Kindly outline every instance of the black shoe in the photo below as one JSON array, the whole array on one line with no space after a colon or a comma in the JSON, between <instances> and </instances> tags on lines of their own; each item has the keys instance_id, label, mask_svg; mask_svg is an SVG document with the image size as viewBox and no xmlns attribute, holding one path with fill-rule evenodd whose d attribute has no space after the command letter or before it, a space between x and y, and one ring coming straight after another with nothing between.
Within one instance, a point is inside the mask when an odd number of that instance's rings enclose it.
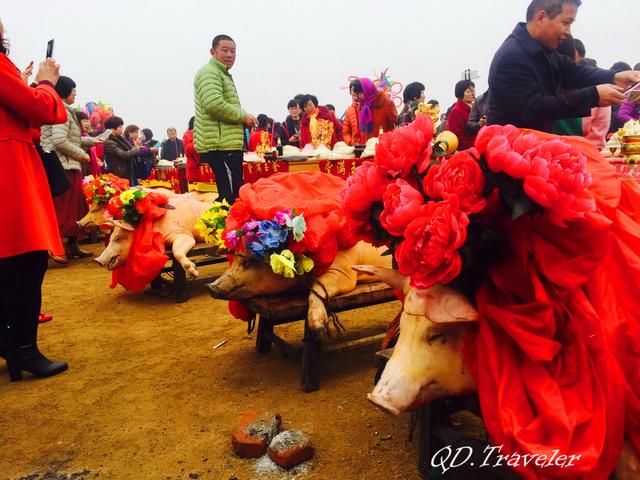
<instances>
[{"instance_id":1,"label":"black shoe","mask_svg":"<svg viewBox=\"0 0 640 480\"><path fill-rule=\"evenodd\" d=\"M49 360L40 352L35 344L31 344L18 347L19 348L13 350L7 360L7 366L11 382L22 380L22 371L26 371L38 378L44 378L56 375L65 371L69 365L65 362L53 362Z\"/></svg>"}]
</instances>

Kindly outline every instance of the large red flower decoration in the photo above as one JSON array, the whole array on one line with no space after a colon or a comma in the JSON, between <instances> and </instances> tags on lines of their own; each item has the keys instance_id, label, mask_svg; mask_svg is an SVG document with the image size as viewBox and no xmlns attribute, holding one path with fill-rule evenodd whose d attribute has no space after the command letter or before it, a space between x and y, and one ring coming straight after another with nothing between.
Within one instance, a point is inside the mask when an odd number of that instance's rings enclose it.
<instances>
[{"instance_id":1,"label":"large red flower decoration","mask_svg":"<svg viewBox=\"0 0 640 480\"><path fill-rule=\"evenodd\" d=\"M460 209L468 215L481 211L487 204L482 196L485 184L485 179L481 168L474 156L478 152L472 149L467 151L461 151L439 164L433 165L424 179L423 186L426 194L430 197L436 199L447 199L452 195L457 196L460 201Z\"/></svg>"},{"instance_id":2,"label":"large red flower decoration","mask_svg":"<svg viewBox=\"0 0 640 480\"><path fill-rule=\"evenodd\" d=\"M411 285L417 288L427 288L439 282L444 283L450 282L460 273L462 262L458 249L464 245L467 237L467 228L469 220L466 214L460 210L458 198L452 194L447 201L431 202L421 207L418 217L407 226L404 233L405 237L396 250L395 255L399 270L403 274L411 277Z\"/></svg>"},{"instance_id":3,"label":"large red flower decoration","mask_svg":"<svg viewBox=\"0 0 640 480\"><path fill-rule=\"evenodd\" d=\"M398 179L395 183L389 184L383 196L383 204L384 208L380 218L381 225L393 236L400 237L404 235L404 230L409 223L416 218L424 201L422 194L403 179Z\"/></svg>"},{"instance_id":4,"label":"large red flower decoration","mask_svg":"<svg viewBox=\"0 0 640 480\"><path fill-rule=\"evenodd\" d=\"M387 186L391 181L385 175L383 170L375 163L371 161L366 161L357 169L355 174L347 178L346 188L343 190L344 206L345 212L365 212L370 210L372 203L381 200L384 192Z\"/></svg>"},{"instance_id":5,"label":"large red flower decoration","mask_svg":"<svg viewBox=\"0 0 640 480\"><path fill-rule=\"evenodd\" d=\"M427 169L430 163L432 149L431 145L434 131L433 123L430 117L426 115L418 115L413 123L399 128L380 137L376 150L375 160L381 169L393 177L406 177L415 165L420 173Z\"/></svg>"}]
</instances>

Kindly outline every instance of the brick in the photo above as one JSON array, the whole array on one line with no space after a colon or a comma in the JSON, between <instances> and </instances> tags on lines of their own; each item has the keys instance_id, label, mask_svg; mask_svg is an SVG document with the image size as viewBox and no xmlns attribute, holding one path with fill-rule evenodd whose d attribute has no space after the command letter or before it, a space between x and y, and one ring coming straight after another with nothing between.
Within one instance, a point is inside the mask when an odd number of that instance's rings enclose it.
<instances>
[{"instance_id":1,"label":"brick","mask_svg":"<svg viewBox=\"0 0 640 480\"><path fill-rule=\"evenodd\" d=\"M269 457L279 466L286 469L289 469L311 458L314 453L314 449L307 434L298 430L287 430L280 433L274 437L269 446Z\"/></svg>"},{"instance_id":2,"label":"brick","mask_svg":"<svg viewBox=\"0 0 640 480\"><path fill-rule=\"evenodd\" d=\"M271 440L278 434L281 423L281 418L278 413L256 412L247 412L241 418L232 435L231 441L233 449L236 455L243 458L257 458L263 456Z\"/></svg>"}]
</instances>

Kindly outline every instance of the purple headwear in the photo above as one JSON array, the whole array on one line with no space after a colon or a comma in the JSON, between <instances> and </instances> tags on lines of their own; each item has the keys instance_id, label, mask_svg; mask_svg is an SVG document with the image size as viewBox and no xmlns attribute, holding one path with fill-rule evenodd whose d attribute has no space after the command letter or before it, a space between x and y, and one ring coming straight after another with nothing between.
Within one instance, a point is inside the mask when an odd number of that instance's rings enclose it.
<instances>
[{"instance_id":1,"label":"purple headwear","mask_svg":"<svg viewBox=\"0 0 640 480\"><path fill-rule=\"evenodd\" d=\"M364 98L360 105L359 121L360 127L360 131L366 133L371 133L373 130L373 118L371 110L371 107L377 95L377 89L371 80L362 76L359 80L363 90Z\"/></svg>"}]
</instances>

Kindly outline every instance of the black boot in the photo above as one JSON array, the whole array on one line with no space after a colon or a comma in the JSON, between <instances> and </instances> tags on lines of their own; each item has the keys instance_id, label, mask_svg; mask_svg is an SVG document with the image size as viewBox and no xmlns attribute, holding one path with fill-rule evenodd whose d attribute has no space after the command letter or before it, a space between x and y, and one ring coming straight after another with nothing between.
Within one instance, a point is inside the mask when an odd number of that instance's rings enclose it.
<instances>
[{"instance_id":1,"label":"black boot","mask_svg":"<svg viewBox=\"0 0 640 480\"><path fill-rule=\"evenodd\" d=\"M53 362L47 359L38 349L36 344L30 344L12 348L9 357L6 357L10 379L12 382L22 380L22 371L26 371L38 378L43 378L53 376L63 372L68 368L67 362Z\"/></svg>"}]
</instances>

